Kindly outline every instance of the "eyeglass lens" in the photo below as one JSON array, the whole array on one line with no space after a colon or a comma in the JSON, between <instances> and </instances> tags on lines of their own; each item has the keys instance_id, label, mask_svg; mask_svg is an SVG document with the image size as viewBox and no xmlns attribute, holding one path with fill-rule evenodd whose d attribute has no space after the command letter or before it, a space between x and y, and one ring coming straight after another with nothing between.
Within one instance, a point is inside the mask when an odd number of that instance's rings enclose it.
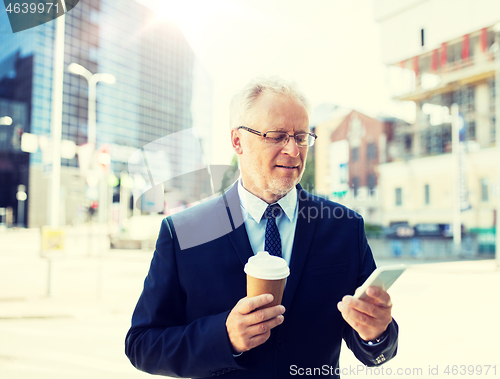
<instances>
[{"instance_id":1,"label":"eyeglass lens","mask_svg":"<svg viewBox=\"0 0 500 379\"><path fill-rule=\"evenodd\" d=\"M281 132L267 132L266 135L266 142L274 144L278 144L284 142L286 139L288 142L288 137L287 133ZM297 145L305 147L306 146L311 146L314 142L314 137L306 133L296 134L295 138Z\"/></svg>"}]
</instances>

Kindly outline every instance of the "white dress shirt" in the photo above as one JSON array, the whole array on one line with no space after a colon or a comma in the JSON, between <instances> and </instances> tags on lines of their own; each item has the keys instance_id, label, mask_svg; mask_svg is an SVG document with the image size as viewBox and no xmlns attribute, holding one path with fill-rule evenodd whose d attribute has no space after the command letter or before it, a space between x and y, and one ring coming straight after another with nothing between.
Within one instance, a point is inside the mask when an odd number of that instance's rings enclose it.
<instances>
[{"instance_id":1,"label":"white dress shirt","mask_svg":"<svg viewBox=\"0 0 500 379\"><path fill-rule=\"evenodd\" d=\"M269 204L251 193L245 189L240 178L238 181L238 192L240 200L240 204L245 222L246 229L254 255L260 251L264 251L265 243L265 231L267 223L267 219L263 218L265 211ZM281 239L282 247L282 257L286 260L288 265L290 265L291 256L297 220L298 207L297 194L296 187L285 196L278 200L278 203L285 212L275 219Z\"/></svg>"},{"instance_id":2,"label":"white dress shirt","mask_svg":"<svg viewBox=\"0 0 500 379\"><path fill-rule=\"evenodd\" d=\"M240 178L238 181L238 192L240 200L240 204L245 222L245 225L252 249L254 254L264 250L265 242L265 230L267 223L267 219L263 218L264 213L269 204L251 193L245 189ZM298 208L298 195L296 187L277 202L284 211L276 220L282 243L282 256L287 262L290 267L290 262L297 220ZM362 343L366 346L375 347L381 344L388 338L385 332L377 340L368 342L364 341L358 336ZM234 358L240 356L242 353L238 354L233 354Z\"/></svg>"}]
</instances>

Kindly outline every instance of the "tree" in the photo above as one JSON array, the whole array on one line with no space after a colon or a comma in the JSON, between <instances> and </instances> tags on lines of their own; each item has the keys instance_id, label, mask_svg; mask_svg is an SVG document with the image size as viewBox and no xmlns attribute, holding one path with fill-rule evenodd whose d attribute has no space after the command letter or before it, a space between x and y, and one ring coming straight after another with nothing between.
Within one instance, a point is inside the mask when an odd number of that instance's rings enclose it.
<instances>
[{"instance_id":1,"label":"tree","mask_svg":"<svg viewBox=\"0 0 500 379\"><path fill-rule=\"evenodd\" d=\"M235 181L239 175L239 168L238 157L235 153L232 158L231 163L226 169L224 173L222 178L221 189L223 191L231 186Z\"/></svg>"},{"instance_id":2,"label":"tree","mask_svg":"<svg viewBox=\"0 0 500 379\"><path fill-rule=\"evenodd\" d=\"M306 162L306 166L300 183L305 190L311 193L315 193L315 163L314 152L313 150L309 152Z\"/></svg>"}]
</instances>

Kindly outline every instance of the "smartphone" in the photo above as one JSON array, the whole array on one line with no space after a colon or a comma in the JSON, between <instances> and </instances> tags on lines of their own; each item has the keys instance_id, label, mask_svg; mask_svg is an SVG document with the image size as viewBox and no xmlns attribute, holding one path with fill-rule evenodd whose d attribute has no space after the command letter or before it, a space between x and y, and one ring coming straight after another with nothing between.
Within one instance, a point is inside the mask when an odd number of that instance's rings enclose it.
<instances>
[{"instance_id":1,"label":"smartphone","mask_svg":"<svg viewBox=\"0 0 500 379\"><path fill-rule=\"evenodd\" d=\"M382 288L383 290L387 291L391 285L395 282L406 269L406 265L392 265L388 266L380 267L373 271L363 284L356 292L353 297L357 299L363 299L369 297L366 293L367 288L371 286Z\"/></svg>"}]
</instances>

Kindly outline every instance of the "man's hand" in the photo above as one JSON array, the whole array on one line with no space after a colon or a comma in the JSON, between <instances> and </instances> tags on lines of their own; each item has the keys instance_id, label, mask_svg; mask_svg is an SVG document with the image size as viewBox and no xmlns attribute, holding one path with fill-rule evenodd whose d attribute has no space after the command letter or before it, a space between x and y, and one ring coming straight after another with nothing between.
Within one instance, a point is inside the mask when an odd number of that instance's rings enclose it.
<instances>
[{"instance_id":1,"label":"man's hand","mask_svg":"<svg viewBox=\"0 0 500 379\"><path fill-rule=\"evenodd\" d=\"M282 323L284 319L282 315L285 311L284 307L280 305L254 311L256 309L272 302L274 297L270 294L265 294L249 298L242 298L231 311L226 321L226 327L233 350L237 353L247 351L264 343L270 336L271 329Z\"/></svg>"},{"instance_id":2,"label":"man's hand","mask_svg":"<svg viewBox=\"0 0 500 379\"><path fill-rule=\"evenodd\" d=\"M368 341L376 339L385 331L392 320L391 312L392 304L389 294L385 291L376 287L370 287L366 290L369 297L364 300L356 299L351 296L344 296L341 302L338 303L338 308L346 322L357 332L363 340Z\"/></svg>"}]
</instances>

